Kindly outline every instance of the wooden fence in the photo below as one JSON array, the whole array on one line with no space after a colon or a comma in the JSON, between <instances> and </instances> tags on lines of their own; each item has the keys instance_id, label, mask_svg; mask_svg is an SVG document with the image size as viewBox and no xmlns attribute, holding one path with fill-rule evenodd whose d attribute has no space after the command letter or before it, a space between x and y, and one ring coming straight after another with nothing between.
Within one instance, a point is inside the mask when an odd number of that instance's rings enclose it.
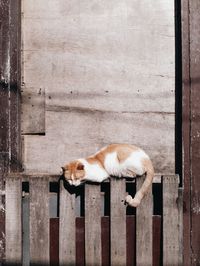
<instances>
[{"instance_id":1,"label":"wooden fence","mask_svg":"<svg viewBox=\"0 0 200 266\"><path fill-rule=\"evenodd\" d=\"M137 209L128 207L123 203L126 193L140 187L145 177L137 178L137 183L113 178L108 182L100 184L87 184L77 189L67 186L58 176L13 174L6 179L6 259L7 265L32 265L51 265L70 266L75 265L80 266L84 265L89 266L104 265L121 266L125 265L129 266L134 265L140 266L157 265L171 266L182 265L182 191L179 187L179 179L177 175L157 176L154 181L152 193L148 194ZM58 214L53 219L49 213L51 193L57 196ZM28 208L24 209L23 199L28 199L27 204ZM27 233L26 226L27 222L29 224Z\"/></svg>"}]
</instances>

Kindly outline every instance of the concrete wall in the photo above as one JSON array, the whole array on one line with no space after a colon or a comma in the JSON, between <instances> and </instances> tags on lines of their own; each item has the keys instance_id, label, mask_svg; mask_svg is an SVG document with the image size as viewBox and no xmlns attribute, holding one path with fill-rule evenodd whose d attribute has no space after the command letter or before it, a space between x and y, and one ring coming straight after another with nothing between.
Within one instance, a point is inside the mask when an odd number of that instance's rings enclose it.
<instances>
[{"instance_id":1,"label":"concrete wall","mask_svg":"<svg viewBox=\"0 0 200 266\"><path fill-rule=\"evenodd\" d=\"M22 133L24 137L24 167L26 171L58 173L61 165L72 159L86 156L93 153L106 144L117 142L133 143L145 149L152 158L157 172L174 172L174 120L175 84L174 27L174 0L160 0L156 1L144 0L140 1L136 0L77 0L73 1L65 0L23 0L22 24L23 28L23 83Z\"/></svg>"}]
</instances>

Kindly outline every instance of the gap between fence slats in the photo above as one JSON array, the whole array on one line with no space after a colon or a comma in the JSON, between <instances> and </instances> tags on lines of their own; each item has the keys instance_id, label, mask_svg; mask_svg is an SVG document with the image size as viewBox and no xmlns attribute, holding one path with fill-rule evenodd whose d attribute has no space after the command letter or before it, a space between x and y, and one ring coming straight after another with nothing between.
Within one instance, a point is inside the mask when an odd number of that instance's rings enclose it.
<instances>
[{"instance_id":1,"label":"gap between fence slats","mask_svg":"<svg viewBox=\"0 0 200 266\"><path fill-rule=\"evenodd\" d=\"M163 266L175 266L179 265L180 260L179 255L179 249L180 251L179 244L179 221L178 198L178 191L179 181L178 176L174 175L170 176L164 176L163 179Z\"/></svg>"},{"instance_id":2,"label":"gap between fence slats","mask_svg":"<svg viewBox=\"0 0 200 266\"><path fill-rule=\"evenodd\" d=\"M59 218L51 218L50 221L50 254L50 266L58 266L59 264Z\"/></svg>"},{"instance_id":3,"label":"gap between fence slats","mask_svg":"<svg viewBox=\"0 0 200 266\"><path fill-rule=\"evenodd\" d=\"M59 234L59 260L60 266L68 265L72 266L76 264L75 255L75 222L75 192L74 188L69 186L61 181L60 184L60 209L59 214L60 212Z\"/></svg>"},{"instance_id":4,"label":"gap between fence slats","mask_svg":"<svg viewBox=\"0 0 200 266\"><path fill-rule=\"evenodd\" d=\"M136 262L136 222L135 215L131 215L133 216L126 216L126 239L127 255L127 259L126 266L135 266Z\"/></svg>"},{"instance_id":5,"label":"gap between fence slats","mask_svg":"<svg viewBox=\"0 0 200 266\"><path fill-rule=\"evenodd\" d=\"M39 263L40 266L49 265L49 245L50 241L49 236L49 178L30 178L30 236L30 265L36 265Z\"/></svg>"},{"instance_id":6,"label":"gap between fence slats","mask_svg":"<svg viewBox=\"0 0 200 266\"><path fill-rule=\"evenodd\" d=\"M85 185L85 253L86 265L89 266L101 266L101 233L101 202L100 185L86 184Z\"/></svg>"},{"instance_id":7,"label":"gap between fence slats","mask_svg":"<svg viewBox=\"0 0 200 266\"><path fill-rule=\"evenodd\" d=\"M162 232L161 217L160 215L156 215L154 216L153 217L153 266L160 266L161 264L161 260L162 256L161 254L162 250L161 250Z\"/></svg>"},{"instance_id":8,"label":"gap between fence slats","mask_svg":"<svg viewBox=\"0 0 200 266\"><path fill-rule=\"evenodd\" d=\"M136 211L136 260L137 266L148 266L152 265L153 260L152 259L152 224L153 206L152 193L150 190L145 197L144 197ZM140 189L144 181L145 177L145 176L142 177L137 179L136 182L137 191Z\"/></svg>"},{"instance_id":9,"label":"gap between fence slats","mask_svg":"<svg viewBox=\"0 0 200 266\"><path fill-rule=\"evenodd\" d=\"M17 178L7 178L6 183L6 238L6 261L7 265L11 265L14 264L15 266L23 264L22 263L22 231L21 210L21 201L22 197L21 186L21 180Z\"/></svg>"},{"instance_id":10,"label":"gap between fence slats","mask_svg":"<svg viewBox=\"0 0 200 266\"><path fill-rule=\"evenodd\" d=\"M85 266L85 221L84 217L77 217L76 220L76 266Z\"/></svg>"},{"instance_id":11,"label":"gap between fence slats","mask_svg":"<svg viewBox=\"0 0 200 266\"><path fill-rule=\"evenodd\" d=\"M111 206L110 208L111 212L110 216L111 242L111 265L113 266L117 266L126 265L126 207L124 203L126 187L125 186L125 180L123 179L112 178L110 182L111 189L110 190L111 202Z\"/></svg>"}]
</instances>

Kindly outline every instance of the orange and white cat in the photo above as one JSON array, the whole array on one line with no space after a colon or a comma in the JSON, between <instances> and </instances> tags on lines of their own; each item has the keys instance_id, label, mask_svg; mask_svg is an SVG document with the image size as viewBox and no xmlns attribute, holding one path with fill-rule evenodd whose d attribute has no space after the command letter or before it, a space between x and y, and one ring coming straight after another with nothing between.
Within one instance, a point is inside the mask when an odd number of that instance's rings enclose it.
<instances>
[{"instance_id":1,"label":"orange and white cat","mask_svg":"<svg viewBox=\"0 0 200 266\"><path fill-rule=\"evenodd\" d=\"M132 178L146 174L145 180L141 187L137 192L133 199L130 194L126 197L126 201L130 206L137 207L140 203L145 194L147 193L151 186L154 175L154 169L151 161L149 157L143 150L138 147L132 145L124 144L112 144L105 147L95 154L84 159L78 159L67 164L62 168L64 177L68 182L71 185L77 186L86 181L97 182L101 182L105 180L111 176L122 177L127 177Z\"/></svg>"}]
</instances>

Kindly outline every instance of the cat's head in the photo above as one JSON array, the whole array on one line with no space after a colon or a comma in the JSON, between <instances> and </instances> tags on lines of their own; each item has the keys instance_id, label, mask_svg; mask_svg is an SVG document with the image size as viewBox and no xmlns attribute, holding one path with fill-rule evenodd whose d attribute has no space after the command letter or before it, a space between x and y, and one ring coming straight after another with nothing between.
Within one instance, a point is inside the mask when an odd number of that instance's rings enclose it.
<instances>
[{"instance_id":1,"label":"cat's head","mask_svg":"<svg viewBox=\"0 0 200 266\"><path fill-rule=\"evenodd\" d=\"M71 185L78 186L84 182L85 173L84 166L80 161L76 160L77 161L73 161L67 164L63 167L62 168L63 172L63 176L64 176L66 181Z\"/></svg>"}]
</instances>

